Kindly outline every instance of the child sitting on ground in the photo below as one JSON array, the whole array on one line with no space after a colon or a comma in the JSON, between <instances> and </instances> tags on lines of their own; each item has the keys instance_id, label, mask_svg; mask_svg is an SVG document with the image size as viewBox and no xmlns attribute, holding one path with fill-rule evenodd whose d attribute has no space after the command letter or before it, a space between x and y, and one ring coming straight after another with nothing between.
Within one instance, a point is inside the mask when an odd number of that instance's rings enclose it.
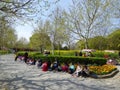
<instances>
[{"instance_id":1,"label":"child sitting on ground","mask_svg":"<svg viewBox=\"0 0 120 90\"><path fill-rule=\"evenodd\" d=\"M37 59L36 65L39 69L42 65L42 60L40 58L38 61Z\"/></svg>"},{"instance_id":2,"label":"child sitting on ground","mask_svg":"<svg viewBox=\"0 0 120 90\"><path fill-rule=\"evenodd\" d=\"M75 72L72 74L72 76L77 77L79 77L82 73L83 68L78 62L77 65Z\"/></svg>"},{"instance_id":3,"label":"child sitting on ground","mask_svg":"<svg viewBox=\"0 0 120 90\"><path fill-rule=\"evenodd\" d=\"M48 63L46 62L45 61L42 65L42 71L48 71Z\"/></svg>"},{"instance_id":4,"label":"child sitting on ground","mask_svg":"<svg viewBox=\"0 0 120 90\"><path fill-rule=\"evenodd\" d=\"M75 67L73 63L71 63L71 65L69 67L69 71L67 71L71 74L73 74L75 71Z\"/></svg>"},{"instance_id":5,"label":"child sitting on ground","mask_svg":"<svg viewBox=\"0 0 120 90\"><path fill-rule=\"evenodd\" d=\"M61 68L62 68L63 73L64 72L68 72L69 65L66 63L64 63Z\"/></svg>"},{"instance_id":6,"label":"child sitting on ground","mask_svg":"<svg viewBox=\"0 0 120 90\"><path fill-rule=\"evenodd\" d=\"M88 68L85 64L83 67L82 75L80 76L84 77L88 77L90 73Z\"/></svg>"}]
</instances>

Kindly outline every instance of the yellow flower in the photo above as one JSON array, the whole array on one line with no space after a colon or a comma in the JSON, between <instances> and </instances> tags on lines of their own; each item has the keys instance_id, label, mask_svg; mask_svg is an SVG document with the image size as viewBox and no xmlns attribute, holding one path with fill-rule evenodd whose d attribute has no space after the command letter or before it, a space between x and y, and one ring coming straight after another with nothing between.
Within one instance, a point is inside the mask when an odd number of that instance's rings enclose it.
<instances>
[{"instance_id":1,"label":"yellow flower","mask_svg":"<svg viewBox=\"0 0 120 90\"><path fill-rule=\"evenodd\" d=\"M113 65L103 65L101 66L89 66L90 71L97 74L107 74L116 69L117 69L117 67Z\"/></svg>"}]
</instances>

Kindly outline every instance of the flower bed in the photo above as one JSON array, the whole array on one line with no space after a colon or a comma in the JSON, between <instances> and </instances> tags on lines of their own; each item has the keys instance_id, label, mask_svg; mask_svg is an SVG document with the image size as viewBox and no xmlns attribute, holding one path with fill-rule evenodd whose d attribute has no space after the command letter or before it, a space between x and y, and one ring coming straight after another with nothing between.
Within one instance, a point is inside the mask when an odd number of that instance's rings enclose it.
<instances>
[{"instance_id":1,"label":"flower bed","mask_svg":"<svg viewBox=\"0 0 120 90\"><path fill-rule=\"evenodd\" d=\"M116 66L112 65L104 65L102 66L89 66L89 67L91 74L90 76L93 78L108 78L113 77L116 73L120 72L119 71Z\"/></svg>"},{"instance_id":2,"label":"flower bed","mask_svg":"<svg viewBox=\"0 0 120 90\"><path fill-rule=\"evenodd\" d=\"M117 67L113 65L103 65L101 66L89 66L89 68L90 72L94 73L98 75L103 75L108 74L117 69Z\"/></svg>"}]
</instances>

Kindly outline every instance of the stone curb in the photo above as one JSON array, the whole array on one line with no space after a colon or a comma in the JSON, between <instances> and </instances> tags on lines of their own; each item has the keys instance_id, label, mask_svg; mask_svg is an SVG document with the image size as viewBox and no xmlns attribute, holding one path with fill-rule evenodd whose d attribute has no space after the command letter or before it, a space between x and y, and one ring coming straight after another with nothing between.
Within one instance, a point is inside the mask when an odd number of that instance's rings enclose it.
<instances>
[{"instance_id":1,"label":"stone curb","mask_svg":"<svg viewBox=\"0 0 120 90\"><path fill-rule=\"evenodd\" d=\"M113 71L109 74L104 75L100 75L92 74L89 76L96 79L98 79L111 78L112 77L118 73L120 71L118 69Z\"/></svg>"}]
</instances>

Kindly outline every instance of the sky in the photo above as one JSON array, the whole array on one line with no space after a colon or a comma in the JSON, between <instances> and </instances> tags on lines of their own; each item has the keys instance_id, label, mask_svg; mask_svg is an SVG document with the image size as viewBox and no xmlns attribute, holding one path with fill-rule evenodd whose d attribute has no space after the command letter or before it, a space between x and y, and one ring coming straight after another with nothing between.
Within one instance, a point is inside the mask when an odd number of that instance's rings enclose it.
<instances>
[{"instance_id":1,"label":"sky","mask_svg":"<svg viewBox=\"0 0 120 90\"><path fill-rule=\"evenodd\" d=\"M30 23L18 24L16 24L15 29L17 33L18 37L19 40L22 36L23 37L26 38L29 42L29 39L32 35L33 29L34 31L36 24L35 26L34 22L28 22ZM70 3L71 5L71 0L61 0L55 5L58 6L59 6L63 8L63 9L67 9L69 5ZM56 7L51 7L53 9ZM21 22L21 23L23 22L21 20ZM45 18L44 16L43 18ZM19 22L19 23L20 23L20 22Z\"/></svg>"}]
</instances>

